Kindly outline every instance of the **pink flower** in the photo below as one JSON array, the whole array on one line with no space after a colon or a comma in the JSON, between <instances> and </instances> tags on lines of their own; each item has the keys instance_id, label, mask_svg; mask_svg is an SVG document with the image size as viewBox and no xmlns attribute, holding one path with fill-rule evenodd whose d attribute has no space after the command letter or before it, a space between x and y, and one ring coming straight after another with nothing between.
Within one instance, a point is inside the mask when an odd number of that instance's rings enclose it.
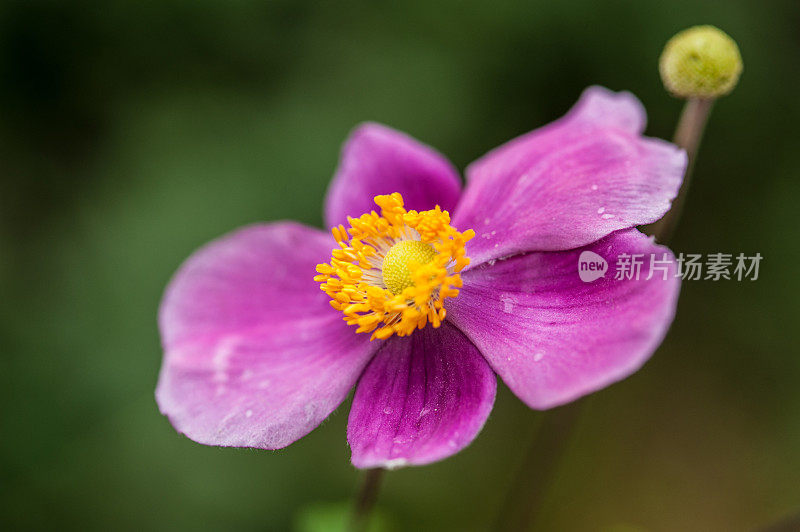
<instances>
[{"instance_id":1,"label":"pink flower","mask_svg":"<svg viewBox=\"0 0 800 532\"><path fill-rule=\"evenodd\" d=\"M155 398L176 429L202 444L277 449L289 445L318 426L356 386L347 433L354 465L361 468L427 464L450 456L467 446L477 435L492 409L496 388L495 372L530 408L545 409L564 404L635 373L660 344L674 316L679 287L674 271L648 279L646 260L638 279L616 280L612 274L587 284L578 277L577 260L582 251L593 251L613 264L619 254L673 255L634 228L661 218L677 193L686 165L686 154L667 142L641 136L646 120L641 103L632 95L592 86L565 117L501 146L469 166L463 192L457 172L443 156L403 134L378 124L363 124L349 137L325 204L326 223L333 228L372 210L375 196L399 193L407 208L425 211L438 206L454 215L434 211L408 213L396 204L398 195L378 198L395 211L361 217L374 225L357 230L334 229L339 244L325 232L288 221L248 226L202 247L183 264L167 288L160 310L159 323L165 355ZM405 240L417 240L391 273L382 271L390 247Z\"/></svg>"}]
</instances>

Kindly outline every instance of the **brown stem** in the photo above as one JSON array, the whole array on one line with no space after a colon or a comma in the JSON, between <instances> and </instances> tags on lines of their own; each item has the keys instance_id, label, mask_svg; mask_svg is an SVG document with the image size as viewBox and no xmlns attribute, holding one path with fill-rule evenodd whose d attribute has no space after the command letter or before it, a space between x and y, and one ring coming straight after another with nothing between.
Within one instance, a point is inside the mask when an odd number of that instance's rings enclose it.
<instances>
[{"instance_id":1,"label":"brown stem","mask_svg":"<svg viewBox=\"0 0 800 532\"><path fill-rule=\"evenodd\" d=\"M569 440L586 400L579 400L556 409L545 412L542 421L508 492L495 525L496 531L521 531L528 530L536 516L565 451Z\"/></svg>"},{"instance_id":2,"label":"brown stem","mask_svg":"<svg viewBox=\"0 0 800 532\"><path fill-rule=\"evenodd\" d=\"M671 239L676 227L684 206L697 154L702 137L714 100L708 99L691 98L686 101L672 142L687 151L688 163L686 173L677 197L673 202L671 209L663 218L650 227L649 233L655 236L656 240L661 243L666 243Z\"/></svg>"},{"instance_id":3,"label":"brown stem","mask_svg":"<svg viewBox=\"0 0 800 532\"><path fill-rule=\"evenodd\" d=\"M367 532L372 510L377 499L378 494L385 469L380 468L366 469L360 489L357 496L351 517L349 529L352 532Z\"/></svg>"}]
</instances>

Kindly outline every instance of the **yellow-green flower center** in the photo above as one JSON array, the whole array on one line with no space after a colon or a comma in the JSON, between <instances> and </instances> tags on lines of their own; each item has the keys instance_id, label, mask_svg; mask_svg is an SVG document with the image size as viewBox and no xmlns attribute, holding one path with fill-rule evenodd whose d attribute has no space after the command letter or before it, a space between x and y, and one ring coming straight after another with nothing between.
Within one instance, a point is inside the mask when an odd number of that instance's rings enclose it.
<instances>
[{"instance_id":1,"label":"yellow-green flower center","mask_svg":"<svg viewBox=\"0 0 800 532\"><path fill-rule=\"evenodd\" d=\"M386 254L382 263L382 279L388 290L393 294L398 295L406 288L415 286L412 276L411 265L422 265L430 263L436 255L436 251L432 245L418 240L406 240L396 243Z\"/></svg>"}]
</instances>

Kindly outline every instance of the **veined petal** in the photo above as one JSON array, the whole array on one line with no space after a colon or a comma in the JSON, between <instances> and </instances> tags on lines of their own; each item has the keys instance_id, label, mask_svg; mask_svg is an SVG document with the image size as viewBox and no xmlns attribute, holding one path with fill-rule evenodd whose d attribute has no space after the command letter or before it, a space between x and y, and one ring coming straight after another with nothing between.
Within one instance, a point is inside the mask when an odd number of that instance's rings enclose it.
<instances>
[{"instance_id":1,"label":"veined petal","mask_svg":"<svg viewBox=\"0 0 800 532\"><path fill-rule=\"evenodd\" d=\"M155 396L161 412L169 418L175 428L197 442L210 445L250 447L273 449L284 447L311 431L341 403L359 376L377 345L349 329L313 280L316 265L330 253L332 239L320 231L290 222L250 226L225 236L200 249L185 262L167 288L160 310L159 322L165 355Z\"/></svg>"},{"instance_id":2,"label":"veined petal","mask_svg":"<svg viewBox=\"0 0 800 532\"><path fill-rule=\"evenodd\" d=\"M427 327L408 337L394 337L385 342L365 371L357 386L348 423L348 441L352 450L352 463L359 468L383 467L388 468L431 463L453 455L468 445L480 431L492 408L496 390L496 377L473 344L459 331L445 321L439 329Z\"/></svg>"},{"instance_id":3,"label":"veined petal","mask_svg":"<svg viewBox=\"0 0 800 532\"><path fill-rule=\"evenodd\" d=\"M661 342L673 319L680 285L672 253L634 229L613 234L602 240L580 249L561 252L539 252L516 256L467 271L463 276L464 285L458 297L448 303L448 318L467 335L513 392L532 408L546 409L569 402L624 378L637 370L652 354ZM605 276L592 282L583 282L578 275L578 259L583 251L592 251L607 261L609 270ZM620 265L619 256L638 255L642 265L638 279L616 280L614 264ZM650 280L651 253L658 262L667 258L662 272L657 262Z\"/></svg>"},{"instance_id":4,"label":"veined petal","mask_svg":"<svg viewBox=\"0 0 800 532\"><path fill-rule=\"evenodd\" d=\"M668 210L679 188L686 165L686 154L675 146L662 140L639 137L645 118L641 104L630 93L614 93L598 87L588 88L573 109L562 119L511 141L486 155L467 168L468 183L453 218L455 227L472 227L477 235L467 248L473 267L485 261L528 251L550 251L570 249L588 244L618 230L656 221Z\"/></svg>"},{"instance_id":5,"label":"veined petal","mask_svg":"<svg viewBox=\"0 0 800 532\"><path fill-rule=\"evenodd\" d=\"M329 188L325 204L325 220L329 227L347 223L347 216L357 217L374 209L373 197L398 192L404 197L406 208L419 211L432 209L437 205L452 212L460 194L460 181L457 172L444 156L409 136L386 126L374 123L365 123L355 129L346 142L342 152L338 168Z\"/></svg>"}]
</instances>

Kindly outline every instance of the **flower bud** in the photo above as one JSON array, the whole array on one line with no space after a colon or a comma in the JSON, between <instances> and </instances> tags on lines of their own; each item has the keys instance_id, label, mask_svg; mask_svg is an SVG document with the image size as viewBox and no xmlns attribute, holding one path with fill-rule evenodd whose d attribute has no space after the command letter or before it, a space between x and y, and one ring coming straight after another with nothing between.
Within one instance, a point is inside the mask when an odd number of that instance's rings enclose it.
<instances>
[{"instance_id":1,"label":"flower bud","mask_svg":"<svg viewBox=\"0 0 800 532\"><path fill-rule=\"evenodd\" d=\"M727 94L736 86L743 67L740 53L736 42L718 28L708 25L691 27L680 32L668 41L660 57L659 68L662 81L669 92L676 96L686 98L713 98Z\"/></svg>"}]
</instances>

